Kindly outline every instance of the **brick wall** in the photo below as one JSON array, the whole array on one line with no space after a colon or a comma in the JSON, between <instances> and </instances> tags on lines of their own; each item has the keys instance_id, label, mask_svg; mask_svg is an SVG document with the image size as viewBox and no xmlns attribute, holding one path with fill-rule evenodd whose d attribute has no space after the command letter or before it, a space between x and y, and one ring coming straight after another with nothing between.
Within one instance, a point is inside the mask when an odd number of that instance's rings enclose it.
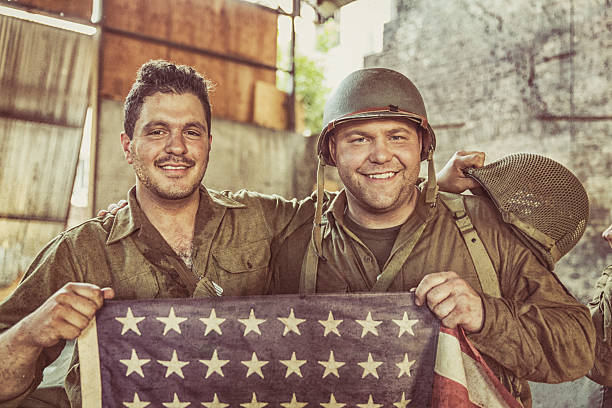
<instances>
[{"instance_id":1,"label":"brick wall","mask_svg":"<svg viewBox=\"0 0 612 408\"><path fill-rule=\"evenodd\" d=\"M587 299L603 266L612 263L612 252L599 237L602 230L612 222L612 161L610 67L612 49L610 16L612 3L608 0L573 0L555 1L519 0L512 2L497 0L456 0L396 0L397 18L385 25L383 53L366 57L365 66L382 66L398 70L414 81L425 99L430 121L437 135L436 163L440 167L456 149L484 149L490 161L514 152L533 152L551 157L572 170L584 184L590 197L591 217L587 231L577 247L558 263L556 271L572 292L583 300Z\"/></svg>"}]
</instances>

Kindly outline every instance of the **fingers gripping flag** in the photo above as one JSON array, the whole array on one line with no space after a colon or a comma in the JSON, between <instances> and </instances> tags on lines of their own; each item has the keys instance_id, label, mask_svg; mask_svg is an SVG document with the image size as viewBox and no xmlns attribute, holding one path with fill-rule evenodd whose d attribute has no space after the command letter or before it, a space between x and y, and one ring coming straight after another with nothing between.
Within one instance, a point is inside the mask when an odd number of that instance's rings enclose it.
<instances>
[{"instance_id":1,"label":"fingers gripping flag","mask_svg":"<svg viewBox=\"0 0 612 408\"><path fill-rule=\"evenodd\" d=\"M297 408L311 407L342 408L422 407L431 405L472 407L477 405L442 405L434 393L450 389L433 379L445 374L436 361L436 347L440 353L438 320L425 308L415 307L412 294L386 294L257 296L253 297L205 299L173 299L142 301L112 301L106 303L79 341L83 407L156 407L257 408L270 407ZM455 361L445 365L461 364L461 349L448 353L453 347L445 347L443 355Z\"/></svg>"}]
</instances>

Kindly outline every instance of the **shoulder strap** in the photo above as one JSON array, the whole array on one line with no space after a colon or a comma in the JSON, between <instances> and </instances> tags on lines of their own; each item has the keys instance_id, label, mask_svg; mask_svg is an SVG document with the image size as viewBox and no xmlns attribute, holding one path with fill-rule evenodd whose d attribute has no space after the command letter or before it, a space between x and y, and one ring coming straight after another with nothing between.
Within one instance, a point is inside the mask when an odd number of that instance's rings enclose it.
<instances>
[{"instance_id":1,"label":"shoulder strap","mask_svg":"<svg viewBox=\"0 0 612 408\"><path fill-rule=\"evenodd\" d=\"M319 257L318 257L314 246L313 237L308 244L306 255L303 260L300 276L299 291L300 294L311 294L316 292L316 282L317 278Z\"/></svg>"},{"instance_id":2,"label":"shoulder strap","mask_svg":"<svg viewBox=\"0 0 612 408\"><path fill-rule=\"evenodd\" d=\"M440 197L445 205L453 214L454 220L465 242L473 262L484 293L497 298L501 297L501 293L498 278L491 260L466 210L463 195L440 192Z\"/></svg>"}]
</instances>

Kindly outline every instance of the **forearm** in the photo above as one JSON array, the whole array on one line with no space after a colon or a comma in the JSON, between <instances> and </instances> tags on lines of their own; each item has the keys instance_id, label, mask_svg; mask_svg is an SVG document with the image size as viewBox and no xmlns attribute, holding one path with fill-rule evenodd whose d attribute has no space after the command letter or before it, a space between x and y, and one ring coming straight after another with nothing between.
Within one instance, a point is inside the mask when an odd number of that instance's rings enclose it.
<instances>
[{"instance_id":1,"label":"forearm","mask_svg":"<svg viewBox=\"0 0 612 408\"><path fill-rule=\"evenodd\" d=\"M23 326L20 322L11 328L0 334L0 360L2 363L0 366L0 395L0 401L5 401L17 397L29 388L36 377L37 363L42 351L41 347L29 345L25 340L25 335Z\"/></svg>"},{"instance_id":2,"label":"forearm","mask_svg":"<svg viewBox=\"0 0 612 408\"><path fill-rule=\"evenodd\" d=\"M538 382L556 383L572 380L585 375L592 365L595 342L595 333L588 309L576 302L571 301L571 297L567 296L569 302L556 304L546 303L520 302L484 296L483 301L485 308L485 322L482 331L470 336L480 350L513 372L517 377Z\"/></svg>"}]
</instances>

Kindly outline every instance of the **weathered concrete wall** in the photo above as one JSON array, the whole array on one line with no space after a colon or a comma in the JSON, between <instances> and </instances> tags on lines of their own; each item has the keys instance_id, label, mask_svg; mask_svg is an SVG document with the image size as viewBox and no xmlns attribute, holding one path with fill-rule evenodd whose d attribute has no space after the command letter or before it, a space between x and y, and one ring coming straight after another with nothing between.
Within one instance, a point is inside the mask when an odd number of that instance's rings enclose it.
<instances>
[{"instance_id":1,"label":"weathered concrete wall","mask_svg":"<svg viewBox=\"0 0 612 408\"><path fill-rule=\"evenodd\" d=\"M276 193L289 198L302 197L310 193L315 182L314 140L294 133L276 131L251 125L214 118L213 112L212 128L213 140L208 168L203 183L208 187L219 190L227 189L236 190L243 188L264 193ZM97 157L95 201L94 209L106 208L110 204L126 197L126 193L135 182L135 177L131 167L125 162L119 136L123 128L122 103L108 100L103 100L100 106L100 121L99 138L97 144Z\"/></svg>"},{"instance_id":2,"label":"weathered concrete wall","mask_svg":"<svg viewBox=\"0 0 612 408\"><path fill-rule=\"evenodd\" d=\"M612 220L612 167L610 69L612 46L610 27L611 2L591 0L550 1L524 0L509 2L498 0L461 0L450 2L442 0L396 0L397 18L385 25L384 52L366 58L365 66L382 66L398 70L413 80L423 95L438 142L436 164L441 165L459 148L485 150L490 161L514 152L532 152L548 156L560 162L573 171L585 185L591 201L591 218L587 232L576 248L557 265L557 272L575 295L586 301L602 268L612 262L612 253L598 236Z\"/></svg>"},{"instance_id":3,"label":"weathered concrete wall","mask_svg":"<svg viewBox=\"0 0 612 408\"><path fill-rule=\"evenodd\" d=\"M398 70L413 80L423 95L438 142L436 162L439 167L458 149L485 150L489 162L511 153L530 152L551 157L572 170L584 184L590 197L591 217L586 233L578 245L557 266L557 274L577 297L586 302L603 267L612 262L612 252L600 238L601 231L612 222L612 168L610 66L612 47L610 28L611 2L602 0L520 0L509 2L498 0L396 0L397 18L385 25L384 52L366 58L365 66L382 66ZM598 385L585 378L561 385L532 384L534 407L598 407L601 396Z\"/></svg>"}]
</instances>

